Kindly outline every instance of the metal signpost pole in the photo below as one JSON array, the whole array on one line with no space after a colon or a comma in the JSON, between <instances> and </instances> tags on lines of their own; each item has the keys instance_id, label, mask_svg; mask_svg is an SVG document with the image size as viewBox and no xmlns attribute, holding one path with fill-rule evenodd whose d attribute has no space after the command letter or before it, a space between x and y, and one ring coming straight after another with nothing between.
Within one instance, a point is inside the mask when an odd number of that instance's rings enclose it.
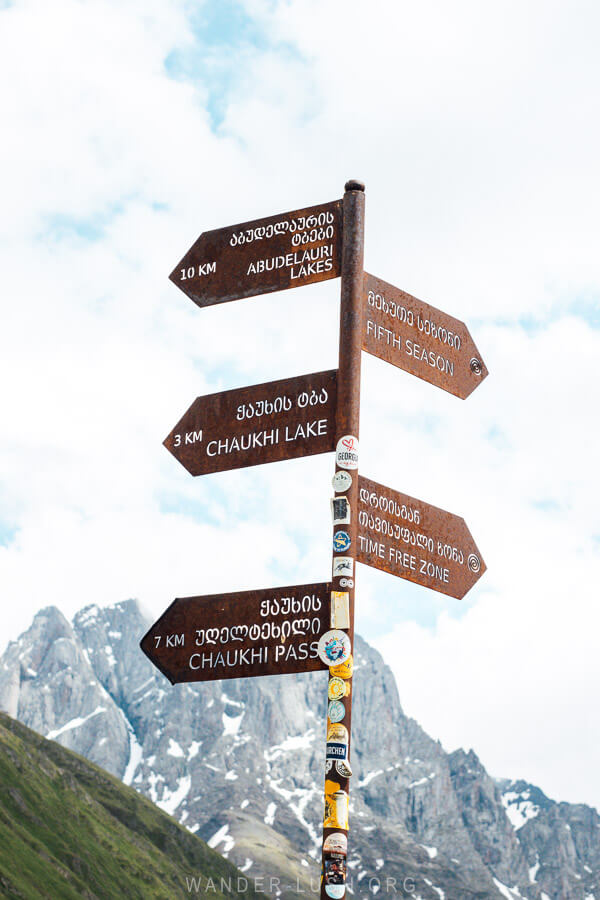
<instances>
[{"instance_id":1,"label":"metal signpost pole","mask_svg":"<svg viewBox=\"0 0 600 900\"><path fill-rule=\"evenodd\" d=\"M347 641L347 650L352 651L354 638L354 601L355 595L358 510L358 454L363 296L364 221L365 205L364 183L349 181L345 186L343 202L343 237L341 283L340 333L336 423L336 461L334 474L332 581L331 606L331 628L342 631L337 646ZM341 664L331 659L328 699L327 738L321 898L340 898L344 896L346 878L349 792L351 771L350 753L352 684L352 657Z\"/></svg>"}]
</instances>

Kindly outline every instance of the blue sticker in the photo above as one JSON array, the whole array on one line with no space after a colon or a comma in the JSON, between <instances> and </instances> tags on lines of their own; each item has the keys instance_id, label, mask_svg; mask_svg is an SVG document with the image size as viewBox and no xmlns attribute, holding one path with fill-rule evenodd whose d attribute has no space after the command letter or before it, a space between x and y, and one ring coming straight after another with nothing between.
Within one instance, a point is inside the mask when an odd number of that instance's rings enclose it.
<instances>
[{"instance_id":1,"label":"blue sticker","mask_svg":"<svg viewBox=\"0 0 600 900\"><path fill-rule=\"evenodd\" d=\"M326 759L332 759L345 760L347 756L347 744L335 742L326 742Z\"/></svg>"},{"instance_id":2,"label":"blue sticker","mask_svg":"<svg viewBox=\"0 0 600 900\"><path fill-rule=\"evenodd\" d=\"M334 534L333 539L333 547L334 551L339 552L343 552L348 550L351 544L351 540L349 534L344 531L339 531Z\"/></svg>"}]
</instances>

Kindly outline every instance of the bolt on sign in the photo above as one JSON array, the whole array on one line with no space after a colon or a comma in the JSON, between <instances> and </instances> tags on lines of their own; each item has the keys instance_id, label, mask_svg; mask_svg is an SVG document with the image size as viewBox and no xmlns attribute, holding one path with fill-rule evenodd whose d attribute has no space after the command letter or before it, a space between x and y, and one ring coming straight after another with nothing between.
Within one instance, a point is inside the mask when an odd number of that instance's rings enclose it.
<instances>
[{"instance_id":1,"label":"bolt on sign","mask_svg":"<svg viewBox=\"0 0 600 900\"><path fill-rule=\"evenodd\" d=\"M171 273L170 278L182 291L201 307L266 293L297 287L338 277L341 271L342 219L342 203L338 200L332 202L202 233Z\"/></svg>"},{"instance_id":2,"label":"bolt on sign","mask_svg":"<svg viewBox=\"0 0 600 900\"><path fill-rule=\"evenodd\" d=\"M363 563L458 599L462 598L485 572L486 567L464 519L360 476L359 481L358 536L357 559Z\"/></svg>"},{"instance_id":3,"label":"bolt on sign","mask_svg":"<svg viewBox=\"0 0 600 900\"><path fill-rule=\"evenodd\" d=\"M362 349L400 368L463 399L475 389L487 375L488 371L464 323L374 276L364 273L364 307Z\"/></svg>"},{"instance_id":4,"label":"bolt on sign","mask_svg":"<svg viewBox=\"0 0 600 900\"><path fill-rule=\"evenodd\" d=\"M141 640L140 646L150 660L172 683L203 681L281 674L291 674L326 669L318 654L319 639L330 629L329 599L331 583L314 583L303 585L176 599Z\"/></svg>"},{"instance_id":5,"label":"bolt on sign","mask_svg":"<svg viewBox=\"0 0 600 900\"><path fill-rule=\"evenodd\" d=\"M335 439L336 370L332 370L198 397L166 439L163 444L192 475L201 475L332 451Z\"/></svg>"}]
</instances>

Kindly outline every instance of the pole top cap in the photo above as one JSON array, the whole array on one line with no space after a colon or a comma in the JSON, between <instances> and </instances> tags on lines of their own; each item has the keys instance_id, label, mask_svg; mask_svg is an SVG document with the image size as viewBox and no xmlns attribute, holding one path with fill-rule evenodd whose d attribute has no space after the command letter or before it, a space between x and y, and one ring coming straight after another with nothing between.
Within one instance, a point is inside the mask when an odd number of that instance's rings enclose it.
<instances>
[{"instance_id":1,"label":"pole top cap","mask_svg":"<svg viewBox=\"0 0 600 900\"><path fill-rule=\"evenodd\" d=\"M354 179L350 179L352 180L347 181L345 185L345 191L360 191L365 192L365 183Z\"/></svg>"}]
</instances>

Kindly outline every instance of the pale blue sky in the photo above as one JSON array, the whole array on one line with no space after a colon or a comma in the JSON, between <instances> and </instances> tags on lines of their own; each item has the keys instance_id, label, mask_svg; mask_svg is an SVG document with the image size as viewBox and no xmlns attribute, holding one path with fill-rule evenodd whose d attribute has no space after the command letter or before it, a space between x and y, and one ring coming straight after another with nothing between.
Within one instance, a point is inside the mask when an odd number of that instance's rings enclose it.
<instances>
[{"instance_id":1,"label":"pale blue sky","mask_svg":"<svg viewBox=\"0 0 600 900\"><path fill-rule=\"evenodd\" d=\"M328 579L330 455L192 480L160 444L197 395L337 366L337 281L200 310L168 281L168 273L201 231L336 198L350 176L367 182L366 269L466 322L491 372L488 380L464 402L364 355L361 445L363 473L464 517L490 569L461 603L363 567L359 573L358 626L394 667L405 709L448 746L473 745L496 774L529 777L561 799L600 801L600 776L590 776L600 723L591 717L600 670L594 635L598 633L598 388L600 267L598 226L600 129L595 112L600 68L595 40L600 14L594 2L485 5L465 0L452 5L322 0L248 0L198 3L122 0L18 2L0 12L1 111L8 128L1 145L3 212L0 240L5 324L0 340L3 383L0 497L0 575L5 596L19 598L7 610L5 640L16 637L40 606L55 602L68 616L88 602L111 603L135 595L156 616L178 595ZM548 722L551 759L538 756L538 719Z\"/></svg>"}]
</instances>

